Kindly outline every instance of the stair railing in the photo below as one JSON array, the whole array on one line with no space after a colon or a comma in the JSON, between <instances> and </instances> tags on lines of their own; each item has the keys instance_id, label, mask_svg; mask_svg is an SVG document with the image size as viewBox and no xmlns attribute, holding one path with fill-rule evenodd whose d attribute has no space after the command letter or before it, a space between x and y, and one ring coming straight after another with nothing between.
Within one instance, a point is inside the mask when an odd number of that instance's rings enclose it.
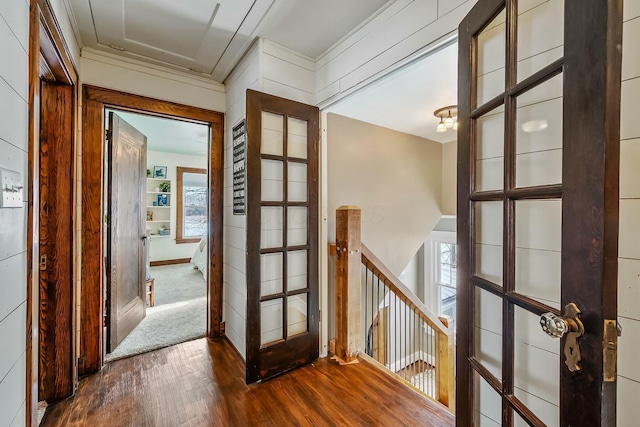
<instances>
[{"instance_id":1,"label":"stair railing","mask_svg":"<svg viewBox=\"0 0 640 427\"><path fill-rule=\"evenodd\" d=\"M330 246L330 253L336 257L335 269L336 323L335 354L347 363L359 357L377 364L428 397L446 406L451 412L455 412L455 351L451 318L444 316L438 317L379 260L360 240L360 210L353 206L342 206L336 212L336 246Z\"/></svg>"}]
</instances>

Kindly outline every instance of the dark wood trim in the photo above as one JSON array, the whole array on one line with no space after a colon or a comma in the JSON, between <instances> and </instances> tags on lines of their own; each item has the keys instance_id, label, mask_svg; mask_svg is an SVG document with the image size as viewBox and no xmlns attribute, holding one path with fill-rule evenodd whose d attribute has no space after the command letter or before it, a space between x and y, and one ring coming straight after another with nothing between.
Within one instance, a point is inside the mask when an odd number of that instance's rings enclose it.
<instances>
[{"instance_id":1,"label":"dark wood trim","mask_svg":"<svg viewBox=\"0 0 640 427\"><path fill-rule=\"evenodd\" d=\"M218 112L176 103L138 95L129 94L115 90L88 85L83 86L87 98L98 101L106 106L111 106L118 109L133 111L142 111L148 114L182 120L202 122L217 125L224 125L224 115Z\"/></svg>"},{"instance_id":2,"label":"dark wood trim","mask_svg":"<svg viewBox=\"0 0 640 427\"><path fill-rule=\"evenodd\" d=\"M26 335L26 426L37 426L39 339L38 331L40 306L39 299L39 212L40 200L39 195L40 111L40 84L41 70L52 70L47 79L73 86L73 99L77 99L77 73L69 50L52 8L48 0L30 0L29 29L29 83L28 106L29 110L28 143L27 190L27 280L26 304L27 308ZM75 319L76 296L74 291L72 305L72 324L75 328ZM72 374L74 387L77 382L77 372L75 368ZM74 110L72 119L73 129L76 130L76 115ZM75 132L72 132L72 146L75 147ZM75 352L72 356L74 369L76 360ZM76 338L75 329L72 332L72 342Z\"/></svg>"},{"instance_id":3,"label":"dark wood trim","mask_svg":"<svg viewBox=\"0 0 640 427\"><path fill-rule=\"evenodd\" d=\"M81 370L82 375L97 372L103 366L103 298L104 276L102 242L103 227L102 208L104 124L104 108L111 107L116 109L142 112L163 117L211 124L209 195L209 211L210 215L208 287L208 337L219 338L222 315L222 247L224 118L222 113L88 85L83 85L83 138L82 173L83 177L82 196L83 233L82 242L82 288L83 302L81 306L81 352L84 356L84 364Z\"/></svg>"},{"instance_id":4,"label":"dark wood trim","mask_svg":"<svg viewBox=\"0 0 640 427\"><path fill-rule=\"evenodd\" d=\"M559 314L559 310L515 292L515 206L517 200L562 199L562 276L561 307L574 301L582 311L585 335L580 338L583 372L570 372L564 365L564 358L560 356L560 425L615 425L616 384L603 382L603 319L615 319L617 311L617 281L619 148L622 8L621 2L592 0L586 8L583 1L573 0L565 2L565 57L555 61L521 82L517 82L517 1L480 0L460 26L459 56L458 203L458 303L469 310L459 311L458 338L460 343L471 341L458 347L458 408L467 408L457 414L457 426L471 425L474 400L470 367L483 375L489 372L473 357L473 331L476 306L472 303L477 288L484 289L502 298L502 380L491 385L502 397L502 425L512 425L515 412L531 425L544 425L524 404L514 397L514 313L517 306L535 315L548 311ZM563 72L564 83L562 184L516 189L516 97ZM476 119L504 104L505 117L504 140L504 191L474 192ZM476 106L477 54L477 35L497 14L502 5L506 6L506 53L505 91L481 106ZM475 236L474 204L482 201L501 201L503 205L503 285L499 286L473 275Z\"/></svg>"},{"instance_id":5,"label":"dark wood trim","mask_svg":"<svg viewBox=\"0 0 640 427\"><path fill-rule=\"evenodd\" d=\"M65 83L71 85L76 85L78 80L77 73L74 66L71 53L65 40L60 26L51 6L49 0L36 0L40 10L40 49L45 59L57 82Z\"/></svg>"},{"instance_id":6,"label":"dark wood trim","mask_svg":"<svg viewBox=\"0 0 640 427\"><path fill-rule=\"evenodd\" d=\"M509 426L513 425L513 412L504 396L514 393L514 370L513 366L514 350L514 338L515 314L514 307L508 299L504 298L502 302L502 362L502 377L500 394L502 398L502 425ZM517 98L513 96L504 96L504 151L503 174L503 189L506 194L516 187L516 176ZM515 212L516 201L506 196L503 203L503 292L507 293L515 290L515 235L516 231ZM518 18L517 7L517 0L507 0L505 5L506 9L506 56L505 87L507 95L517 84L517 22Z\"/></svg>"},{"instance_id":7,"label":"dark wood trim","mask_svg":"<svg viewBox=\"0 0 640 427\"><path fill-rule=\"evenodd\" d=\"M251 383L269 377L309 362L317 358L319 349L318 336L319 325L318 254L318 186L319 161L318 157L319 137L319 111L316 107L247 89L247 149L246 153L247 183L247 287L246 353L247 357L246 382ZM279 160L301 163L300 159L287 157L287 117L295 117L307 120L307 202L294 205L308 207L308 249L307 253L308 303L308 332L285 339L275 344L261 345L260 308L260 258L261 248L260 235L261 207L272 205L261 200L261 158L276 159L270 155L261 153L262 123L262 111L269 111L283 116L283 153ZM287 206L295 206L287 201L287 168L285 163L283 173L283 215L283 293L290 295L287 289L287 252L296 249L287 245ZM287 321L287 298L283 298L283 337L287 336L286 329Z\"/></svg>"},{"instance_id":8,"label":"dark wood trim","mask_svg":"<svg viewBox=\"0 0 640 427\"><path fill-rule=\"evenodd\" d=\"M104 153L104 112L101 103L87 97L86 86L83 91L82 122L83 145L82 150L82 224L81 246L82 250L81 269L81 296L82 294L80 333L80 349L81 361L78 374L83 375L99 371L102 367L104 310L103 300L105 281L103 242L104 221L103 216L104 209L102 193L103 189L104 164L103 159Z\"/></svg>"},{"instance_id":9,"label":"dark wood trim","mask_svg":"<svg viewBox=\"0 0 640 427\"><path fill-rule=\"evenodd\" d=\"M253 232L249 224L260 224L261 218L261 198L260 194L261 184L261 153L260 142L262 138L262 109L261 100L258 94L252 91L247 91L246 120L247 137L246 142L246 177L247 187L255 190L247 192L246 201L247 207L246 211L247 237L246 249L247 253L246 265L249 267L260 263L259 255L261 247L259 233ZM260 317L260 293L258 287L249 285L253 283L260 284L260 269L248 268L247 272L246 343L246 383L252 383L260 380L260 368L259 364L261 344Z\"/></svg>"},{"instance_id":10,"label":"dark wood trim","mask_svg":"<svg viewBox=\"0 0 640 427\"><path fill-rule=\"evenodd\" d=\"M181 239L176 238L175 240L176 244L183 244L196 243L200 242L201 238L179 238Z\"/></svg>"},{"instance_id":11,"label":"dark wood trim","mask_svg":"<svg viewBox=\"0 0 640 427\"><path fill-rule=\"evenodd\" d=\"M473 409L472 388L474 383L473 372L468 359L473 356L473 330L470 330L471 321L474 317L475 306L472 294L473 285L470 278L473 273L473 243L467 238L473 236L471 224L473 216L473 208L469 202L469 196L475 187L474 176L475 153L471 144L475 123L470 120L470 114L476 103L477 84L475 77L477 70L477 63L474 34L480 30L481 23L473 19L481 13L477 10L484 6L481 10L482 14L488 14L486 2L476 4L459 26L458 61L458 116L459 120L457 154L457 256L456 275L457 279L456 302L458 306L456 324L457 349L456 354L456 370L457 374L456 385L456 426L461 427L471 426ZM498 11L502 4L500 0L490 4Z\"/></svg>"},{"instance_id":12,"label":"dark wood trim","mask_svg":"<svg viewBox=\"0 0 640 427\"><path fill-rule=\"evenodd\" d=\"M505 398L510 406L525 420L533 427L546 427L547 425L543 422L527 407L518 399L513 395L506 395Z\"/></svg>"},{"instance_id":13,"label":"dark wood trim","mask_svg":"<svg viewBox=\"0 0 640 427\"><path fill-rule=\"evenodd\" d=\"M39 254L39 166L39 160L40 144L39 139L40 117L40 57L39 8L36 0L31 0L30 5L29 40L29 96L28 103L29 113L28 142L27 199L27 265L26 302L27 306L26 335L26 426L33 427L37 425L39 347L39 270L38 266Z\"/></svg>"},{"instance_id":14,"label":"dark wood trim","mask_svg":"<svg viewBox=\"0 0 640 427\"><path fill-rule=\"evenodd\" d=\"M210 219L208 227L208 254L209 264L207 272L208 278L208 298L207 302L208 326L208 337L214 339L224 336L222 329L223 311L223 207L224 181L224 115L220 113L214 113L215 117L210 117L220 122L211 122L210 136L208 176L209 180L209 213ZM208 116L212 116L211 111Z\"/></svg>"},{"instance_id":15,"label":"dark wood trim","mask_svg":"<svg viewBox=\"0 0 640 427\"><path fill-rule=\"evenodd\" d=\"M46 257L46 267L39 270L39 329L39 400L51 403L71 396L74 390L75 356L73 304L76 292L73 279L74 217L74 151L73 142L75 107L73 86L41 81L41 101L40 156L39 179L40 205L39 212L40 217L39 242L40 257Z\"/></svg>"},{"instance_id":16,"label":"dark wood trim","mask_svg":"<svg viewBox=\"0 0 640 427\"><path fill-rule=\"evenodd\" d=\"M497 378L481 363L474 357L469 358L469 363L475 372L491 386L498 394L502 393L502 382Z\"/></svg>"},{"instance_id":17,"label":"dark wood trim","mask_svg":"<svg viewBox=\"0 0 640 427\"><path fill-rule=\"evenodd\" d=\"M151 267L170 265L174 265L181 264L190 263L191 258L182 258L180 259L171 259L167 260L151 261L150 264Z\"/></svg>"},{"instance_id":18,"label":"dark wood trim","mask_svg":"<svg viewBox=\"0 0 640 427\"><path fill-rule=\"evenodd\" d=\"M176 184L177 206L176 231L176 238L175 240L177 244L192 243L196 243L200 241L201 237L182 237L183 227L183 193L182 189L183 185L183 173L196 173L205 175L208 173L207 169L188 167L179 167L176 168L177 172L177 186Z\"/></svg>"},{"instance_id":19,"label":"dark wood trim","mask_svg":"<svg viewBox=\"0 0 640 427\"><path fill-rule=\"evenodd\" d=\"M582 310L585 335L579 339L584 368L590 375L570 373L567 369L560 369L561 388L560 399L561 410L560 425L593 425L596 420L605 425L616 425L616 382L603 382L603 345L604 319L617 319L617 285L619 194L621 68L622 21L623 17L622 1L591 0L587 8L581 0L566 0L565 5L565 28L578 27L579 31L565 31L564 121L562 178L565 191L563 198L562 221L563 260L561 270L561 307L573 301Z\"/></svg>"},{"instance_id":20,"label":"dark wood trim","mask_svg":"<svg viewBox=\"0 0 640 427\"><path fill-rule=\"evenodd\" d=\"M524 93L534 87L554 77L562 72L564 63L564 58L560 58L520 82L516 83L514 80L505 93L497 96L491 100L480 106L471 112L471 118L478 118L488 113L503 104L505 96L512 97L516 97Z\"/></svg>"}]
</instances>

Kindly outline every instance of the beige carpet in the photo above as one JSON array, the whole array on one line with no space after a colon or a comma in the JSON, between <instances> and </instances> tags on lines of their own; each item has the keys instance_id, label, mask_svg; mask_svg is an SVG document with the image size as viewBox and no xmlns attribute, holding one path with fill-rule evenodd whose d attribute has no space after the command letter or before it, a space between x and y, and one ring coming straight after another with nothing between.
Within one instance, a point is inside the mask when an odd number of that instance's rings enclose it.
<instances>
[{"instance_id":1,"label":"beige carpet","mask_svg":"<svg viewBox=\"0 0 640 427\"><path fill-rule=\"evenodd\" d=\"M105 358L106 362L154 350L198 338L203 337L206 332L206 284L201 273L193 268L192 264L180 264L168 266L152 267L151 274L155 281L155 307L147 307L145 319L123 340L113 352L107 354Z\"/></svg>"}]
</instances>

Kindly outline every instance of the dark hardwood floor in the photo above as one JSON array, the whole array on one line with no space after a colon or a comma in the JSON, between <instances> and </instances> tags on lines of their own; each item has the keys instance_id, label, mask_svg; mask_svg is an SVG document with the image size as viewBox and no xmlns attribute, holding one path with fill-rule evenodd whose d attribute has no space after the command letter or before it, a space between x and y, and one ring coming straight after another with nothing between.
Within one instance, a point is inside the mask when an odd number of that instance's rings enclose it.
<instances>
[{"instance_id":1,"label":"dark hardwood floor","mask_svg":"<svg viewBox=\"0 0 640 427\"><path fill-rule=\"evenodd\" d=\"M216 342L200 339L153 352L110 363L99 373L83 379L75 396L50 407L41 425L45 427L54 426L137 426L347 426L451 426L455 424L453 415L378 370L365 362L355 365L341 366L328 359L320 359L311 364L261 384L246 386L244 364L230 344L224 340Z\"/></svg>"}]
</instances>

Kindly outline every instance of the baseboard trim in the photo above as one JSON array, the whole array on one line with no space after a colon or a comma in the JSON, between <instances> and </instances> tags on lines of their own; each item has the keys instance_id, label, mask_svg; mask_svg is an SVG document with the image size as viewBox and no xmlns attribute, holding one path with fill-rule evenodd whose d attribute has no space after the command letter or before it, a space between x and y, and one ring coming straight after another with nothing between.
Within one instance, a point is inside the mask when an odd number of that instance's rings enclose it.
<instances>
[{"instance_id":1,"label":"baseboard trim","mask_svg":"<svg viewBox=\"0 0 640 427\"><path fill-rule=\"evenodd\" d=\"M151 261L150 264L151 267L169 265L188 263L191 261L191 258L184 258L180 259L163 260L155 261Z\"/></svg>"}]
</instances>

